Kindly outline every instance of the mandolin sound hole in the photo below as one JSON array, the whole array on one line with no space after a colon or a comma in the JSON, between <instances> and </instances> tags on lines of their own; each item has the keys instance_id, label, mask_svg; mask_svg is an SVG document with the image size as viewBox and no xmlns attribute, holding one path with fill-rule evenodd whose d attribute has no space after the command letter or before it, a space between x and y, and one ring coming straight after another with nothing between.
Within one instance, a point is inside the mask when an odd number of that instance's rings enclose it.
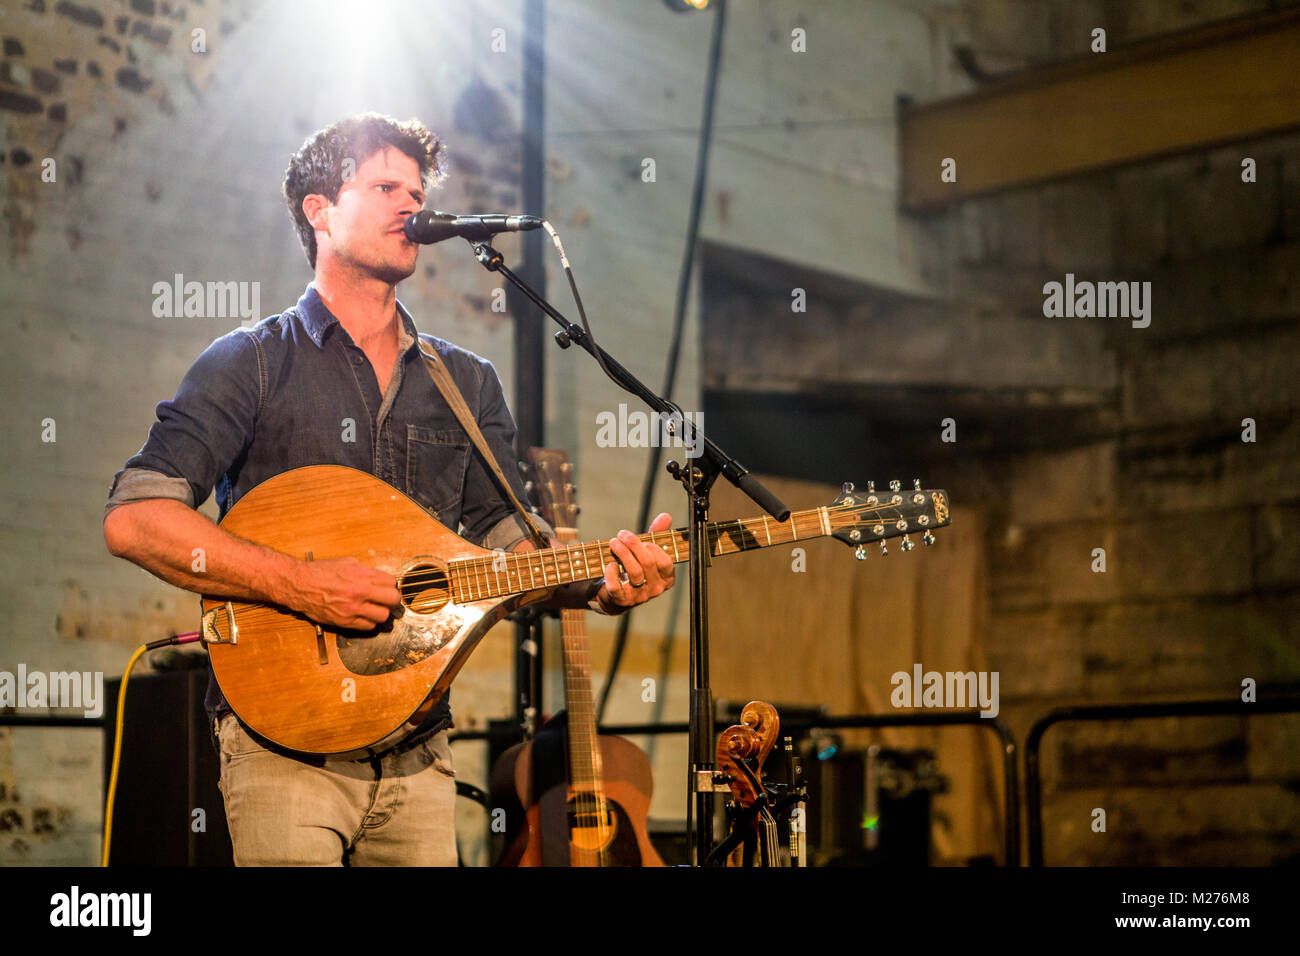
<instances>
[{"instance_id":1,"label":"mandolin sound hole","mask_svg":"<svg viewBox=\"0 0 1300 956\"><path fill-rule=\"evenodd\" d=\"M403 605L413 612L425 614L436 612L450 601L449 584L444 570L431 564L415 564L402 573L399 587Z\"/></svg>"}]
</instances>

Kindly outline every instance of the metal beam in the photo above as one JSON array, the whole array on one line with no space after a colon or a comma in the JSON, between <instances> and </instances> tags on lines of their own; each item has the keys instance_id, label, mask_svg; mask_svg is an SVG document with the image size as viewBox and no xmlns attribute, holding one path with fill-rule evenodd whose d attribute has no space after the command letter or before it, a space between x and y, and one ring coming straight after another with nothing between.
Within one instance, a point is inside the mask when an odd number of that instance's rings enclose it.
<instances>
[{"instance_id":1,"label":"metal beam","mask_svg":"<svg viewBox=\"0 0 1300 956\"><path fill-rule=\"evenodd\" d=\"M1039 70L1024 72L959 98L905 108L899 118L903 206L914 209L937 206L987 192L1053 179L1089 170L1194 150L1300 126L1300 10L1294 8L1273 15L1237 19ZM946 157L956 160L956 182L941 181L941 163Z\"/></svg>"},{"instance_id":2,"label":"metal beam","mask_svg":"<svg viewBox=\"0 0 1300 956\"><path fill-rule=\"evenodd\" d=\"M545 0L523 0L524 41L522 87L522 209L529 214L544 216L545 120ZM544 317L541 311L511 284L506 284L508 308L514 319L514 350L516 449L521 458L528 447L544 445L545 401L545 350ZM527 738L531 738L542 709L543 632L540 621L535 617L515 622L515 707L517 721ZM546 293L544 232L538 229L522 235L522 258L516 274L543 297Z\"/></svg>"}]
</instances>

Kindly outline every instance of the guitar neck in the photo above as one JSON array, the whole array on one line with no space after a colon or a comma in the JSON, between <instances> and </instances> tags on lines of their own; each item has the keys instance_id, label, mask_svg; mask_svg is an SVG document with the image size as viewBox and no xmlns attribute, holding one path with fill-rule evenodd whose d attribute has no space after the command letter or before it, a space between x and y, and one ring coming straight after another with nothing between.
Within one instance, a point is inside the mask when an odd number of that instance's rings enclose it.
<instances>
[{"instance_id":1,"label":"guitar neck","mask_svg":"<svg viewBox=\"0 0 1300 956\"><path fill-rule=\"evenodd\" d=\"M566 609L561 612L564 659L565 689L568 713L569 759L570 782L576 786L589 790L600 789L602 770L597 736L585 618L586 611Z\"/></svg>"},{"instance_id":2,"label":"guitar neck","mask_svg":"<svg viewBox=\"0 0 1300 956\"><path fill-rule=\"evenodd\" d=\"M507 553L457 560L448 564L447 569L454 600L464 603L507 596L601 577L607 564L615 560L606 540L580 543L549 549ZM706 526L707 548L714 557L831 535L841 508L819 507L792 513L787 521L779 522L766 516L741 520L711 523ZM684 528L639 534L639 541L659 545L677 564L689 560L691 551Z\"/></svg>"}]
</instances>

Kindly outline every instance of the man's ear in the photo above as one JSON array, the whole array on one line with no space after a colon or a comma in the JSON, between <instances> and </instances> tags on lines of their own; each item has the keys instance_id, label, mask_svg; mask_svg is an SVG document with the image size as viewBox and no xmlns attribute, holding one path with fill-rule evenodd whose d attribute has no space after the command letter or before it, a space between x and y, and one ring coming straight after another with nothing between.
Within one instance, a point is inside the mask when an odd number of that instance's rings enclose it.
<instances>
[{"instance_id":1,"label":"man's ear","mask_svg":"<svg viewBox=\"0 0 1300 956\"><path fill-rule=\"evenodd\" d=\"M321 194L308 194L302 201L302 210L307 220L313 229L329 233L328 210L330 204L328 198Z\"/></svg>"}]
</instances>

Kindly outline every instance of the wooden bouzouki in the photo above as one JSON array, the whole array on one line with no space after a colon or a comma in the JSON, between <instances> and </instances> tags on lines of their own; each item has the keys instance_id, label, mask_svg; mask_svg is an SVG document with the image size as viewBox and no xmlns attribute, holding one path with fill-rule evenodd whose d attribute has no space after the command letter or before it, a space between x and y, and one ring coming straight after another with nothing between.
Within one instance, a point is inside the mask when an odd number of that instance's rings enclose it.
<instances>
[{"instance_id":1,"label":"wooden bouzouki","mask_svg":"<svg viewBox=\"0 0 1300 956\"><path fill-rule=\"evenodd\" d=\"M393 746L417 727L449 686L480 639L495 623L521 605L543 601L557 585L599 578L613 557L605 540L510 554L487 550L462 539L401 492L370 474L342 466L319 465L285 471L248 491L222 519L223 530L302 560L350 557L397 577L402 604L387 623L367 632L331 630L283 607L211 597L202 599L201 631L217 681L228 703L247 726L272 743L292 751L338 757L360 757ZM849 484L832 505L792 513L785 523L764 517L708 524L706 547L717 556L831 535L857 547L858 557L866 557L865 544L903 535L904 550L912 548L908 532L920 532L928 544L932 529L949 523L949 500L942 490L902 489L893 481L890 492L857 492ZM641 534L681 563L690 557L686 529Z\"/></svg>"},{"instance_id":2,"label":"wooden bouzouki","mask_svg":"<svg viewBox=\"0 0 1300 956\"><path fill-rule=\"evenodd\" d=\"M500 865L544 866L543 841L558 840L564 848L560 855L572 866L663 866L646 833L646 818L653 789L651 767L644 753L627 739L611 735L598 735L593 704L585 610L562 609L561 616L567 717L565 748L555 750L549 767L532 740L511 748L500 757L492 772L494 805L516 800L526 822L501 859ZM535 500L561 544L577 544L575 488L571 480L572 466L562 450L532 447L528 452ZM553 788L558 792L554 801L559 824L543 827L542 807L552 802L545 792Z\"/></svg>"}]
</instances>

